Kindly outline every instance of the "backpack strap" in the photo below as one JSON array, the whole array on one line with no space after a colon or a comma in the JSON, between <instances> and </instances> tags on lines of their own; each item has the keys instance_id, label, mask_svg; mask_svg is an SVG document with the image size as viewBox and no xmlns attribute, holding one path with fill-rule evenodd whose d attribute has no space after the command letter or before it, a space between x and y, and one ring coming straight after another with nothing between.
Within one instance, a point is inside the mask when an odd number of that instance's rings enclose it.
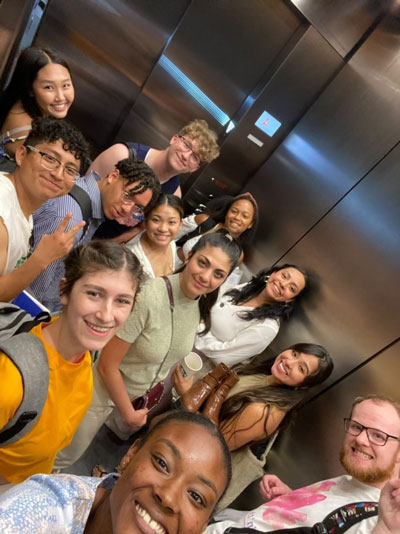
<instances>
[{"instance_id":1,"label":"backpack strap","mask_svg":"<svg viewBox=\"0 0 400 534\"><path fill-rule=\"evenodd\" d=\"M85 235L89 227L89 223L92 217L93 212L92 211L92 203L89 194L84 190L80 186L74 185L68 194L77 202L81 210L83 219L87 225L84 226L81 240Z\"/></svg>"},{"instance_id":2,"label":"backpack strap","mask_svg":"<svg viewBox=\"0 0 400 534\"><path fill-rule=\"evenodd\" d=\"M18 369L21 375L23 383L23 398L21 403L12 418L0 431L0 443L2 446L14 443L28 433L38 420L41 414L48 395L49 373L48 358L43 343L34 335L28 333L24 333L12 337L6 340L0 341L0 351L6 354Z\"/></svg>"},{"instance_id":3,"label":"backpack strap","mask_svg":"<svg viewBox=\"0 0 400 534\"><path fill-rule=\"evenodd\" d=\"M210 217L207 219L199 225L191 232L183 236L176 242L177 246L178 247L182 247L188 240L192 238L203 234L207 232L213 228L217 224L218 224L215 220Z\"/></svg>"},{"instance_id":4,"label":"backpack strap","mask_svg":"<svg viewBox=\"0 0 400 534\"><path fill-rule=\"evenodd\" d=\"M269 534L342 534L354 525L363 520L378 514L378 502L365 502L360 502L350 503L335 510L326 516L323 521L315 524L311 527L303 526L278 530L269 531ZM260 534L263 532L252 528L229 527L224 530L224 534Z\"/></svg>"}]
</instances>

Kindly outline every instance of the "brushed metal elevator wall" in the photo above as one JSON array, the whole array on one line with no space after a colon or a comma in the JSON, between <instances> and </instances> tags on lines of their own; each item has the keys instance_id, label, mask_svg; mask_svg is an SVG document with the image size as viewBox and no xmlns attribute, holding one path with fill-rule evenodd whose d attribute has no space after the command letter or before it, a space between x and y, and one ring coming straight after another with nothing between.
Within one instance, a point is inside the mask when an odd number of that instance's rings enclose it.
<instances>
[{"instance_id":1,"label":"brushed metal elevator wall","mask_svg":"<svg viewBox=\"0 0 400 534\"><path fill-rule=\"evenodd\" d=\"M136 140L161 148L181 125L196 116L204 118L219 132L222 149L220 158L186 180L187 199L194 204L212 194L250 190L259 201L261 225L251 255L246 260L251 271L286 261L300 264L313 274L315 290L296 317L283 327L272 348L275 352L294 342L305 341L325 344L335 359L336 369L329 383L339 382L306 405L295 426L285 432L271 456L269 468L295 486L338 473L337 453L341 437L339 419L346 415L353 395L376 391L399 398L397 380L399 374L400 242L399 127L400 111L400 24L397 3L368 0L296 0L290 1L264 0L150 0L110 0L104 3L93 0L51 0L36 41L59 49L71 63L77 98L71 117L100 150L117 139ZM196 84L236 124L231 133L165 69L165 57ZM273 114L283 125L273 137L266 136L253 124L264 109ZM260 139L263 147L256 146L247 137L249 133Z\"/></svg>"}]
</instances>

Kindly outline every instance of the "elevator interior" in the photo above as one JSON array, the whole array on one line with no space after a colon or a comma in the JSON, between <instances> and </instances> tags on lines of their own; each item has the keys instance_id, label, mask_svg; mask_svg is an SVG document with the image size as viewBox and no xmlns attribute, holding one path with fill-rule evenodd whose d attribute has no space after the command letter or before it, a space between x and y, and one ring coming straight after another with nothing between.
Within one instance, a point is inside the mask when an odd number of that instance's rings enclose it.
<instances>
[{"instance_id":1,"label":"elevator interior","mask_svg":"<svg viewBox=\"0 0 400 534\"><path fill-rule=\"evenodd\" d=\"M282 434L270 455L267 467L295 487L343 472L337 459L342 435L342 421L354 396L376 392L399 398L397 381L400 369L399 317L400 301L400 184L397 173L400 162L400 8L395 1L361 0L171 0L49 0L34 42L58 49L71 65L77 97L69 118L84 131L98 152L118 140L138 141L162 148L174 132L194 117L205 118L220 136L221 157L182 183L187 206L192 208L212 196L250 191L259 202L261 223L251 255L245 261L252 272L276 263L297 263L313 274L315 289L302 309L282 330L270 349L275 353L297 341L325 344L336 361L334 374L302 411L293 426ZM3 76L21 35L9 29L6 42L4 24L0 21L0 64ZM264 112L281 124L271 137L255 124ZM32 8L32 2L17 0L24 11ZM0 14L11 4L4 0Z\"/></svg>"}]
</instances>

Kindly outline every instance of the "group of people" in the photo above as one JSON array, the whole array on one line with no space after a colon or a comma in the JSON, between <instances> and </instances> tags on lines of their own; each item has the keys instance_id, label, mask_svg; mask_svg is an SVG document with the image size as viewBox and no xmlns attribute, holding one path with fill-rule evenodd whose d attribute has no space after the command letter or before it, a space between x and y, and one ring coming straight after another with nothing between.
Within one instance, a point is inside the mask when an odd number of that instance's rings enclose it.
<instances>
[{"instance_id":1,"label":"group of people","mask_svg":"<svg viewBox=\"0 0 400 534\"><path fill-rule=\"evenodd\" d=\"M257 203L250 193L217 199L208 205L205 213L184 216L178 175L195 171L218 156L217 136L203 120L194 120L174 135L163 151L133 142L118 142L90 161L88 145L80 131L64 120L75 97L69 66L54 50L31 47L22 52L13 76L0 101L0 301L9 302L26 289L54 314L50 321L37 324L29 333L44 346L49 365L48 393L42 410L28 429L13 419L25 395L22 373L4 349L0 354L0 485L16 484L0 498L1 532L139 532L200 533L204 529L215 506L231 479L241 475L231 457L245 448L257 457L275 431L283 430L308 396L309 389L322 383L332 374L333 362L327 350L318 344L298 342L268 361L260 355L274 339L309 285L308 273L297 265L285 264L263 269L246 283L231 285L228 277L240 265L257 230L259 216ZM53 469L67 468L83 454L104 422L117 415L133 433L148 423L149 408L134 408L133 401L170 376L178 397L173 412L161 417L145 436L136 441L121 464L122 475L109 474L103 480L51 474ZM375 446L395 445L400 433L400 417L397 405L385 399L360 400L345 427L348 439L344 466L355 479L367 483L351 465L375 460ZM200 375L185 378L178 363L193 349L204 362ZM268 499L290 491L275 479L266 478L263 487ZM384 506L398 507L397 485L392 482ZM382 408L396 412L391 424L379 413ZM385 513L376 528L397 523ZM209 532L222 533L227 526L209 526ZM358 450L353 443L359 435L366 442ZM390 469L380 483L393 477L394 463ZM22 507L37 512L27 519ZM92 354L102 352L92 369ZM59 510L56 521L48 510ZM337 483L323 485L323 492ZM364 415L376 409L376 416Z\"/></svg>"}]
</instances>

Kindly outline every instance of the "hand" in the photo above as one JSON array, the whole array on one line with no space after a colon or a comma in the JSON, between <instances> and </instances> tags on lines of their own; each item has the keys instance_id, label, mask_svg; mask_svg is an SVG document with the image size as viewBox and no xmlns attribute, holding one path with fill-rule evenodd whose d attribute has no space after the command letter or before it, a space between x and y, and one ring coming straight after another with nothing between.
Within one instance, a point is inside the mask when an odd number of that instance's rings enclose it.
<instances>
[{"instance_id":1,"label":"hand","mask_svg":"<svg viewBox=\"0 0 400 534\"><path fill-rule=\"evenodd\" d=\"M133 228L113 238L114 241L121 244L126 244L138 234L142 231L142 230L139 224ZM120 220L117 221L120 222Z\"/></svg>"},{"instance_id":2,"label":"hand","mask_svg":"<svg viewBox=\"0 0 400 534\"><path fill-rule=\"evenodd\" d=\"M284 484L276 475L264 475L260 482L259 487L261 495L267 500L270 500L279 496L288 494L292 491L290 487Z\"/></svg>"},{"instance_id":3,"label":"hand","mask_svg":"<svg viewBox=\"0 0 400 534\"><path fill-rule=\"evenodd\" d=\"M128 416L123 415L123 419L126 424L135 429L141 427L145 425L147 421L147 414L149 410L146 408L145 408L137 410L132 409Z\"/></svg>"},{"instance_id":4,"label":"hand","mask_svg":"<svg viewBox=\"0 0 400 534\"><path fill-rule=\"evenodd\" d=\"M68 213L63 219L56 230L53 234L46 234L42 236L38 245L32 256L34 255L42 261L45 268L53 262L64 257L73 247L76 233L86 224L83 220L67 231L65 231L72 217L72 213Z\"/></svg>"},{"instance_id":5,"label":"hand","mask_svg":"<svg viewBox=\"0 0 400 534\"><path fill-rule=\"evenodd\" d=\"M396 478L386 483L381 492L379 503L378 523L373 532L376 534L381 533L400 534L400 479Z\"/></svg>"},{"instance_id":6,"label":"hand","mask_svg":"<svg viewBox=\"0 0 400 534\"><path fill-rule=\"evenodd\" d=\"M171 378L174 388L181 397L185 393L192 387L194 380L194 375L188 378L184 378L181 372L180 365L177 365L175 368Z\"/></svg>"}]
</instances>

